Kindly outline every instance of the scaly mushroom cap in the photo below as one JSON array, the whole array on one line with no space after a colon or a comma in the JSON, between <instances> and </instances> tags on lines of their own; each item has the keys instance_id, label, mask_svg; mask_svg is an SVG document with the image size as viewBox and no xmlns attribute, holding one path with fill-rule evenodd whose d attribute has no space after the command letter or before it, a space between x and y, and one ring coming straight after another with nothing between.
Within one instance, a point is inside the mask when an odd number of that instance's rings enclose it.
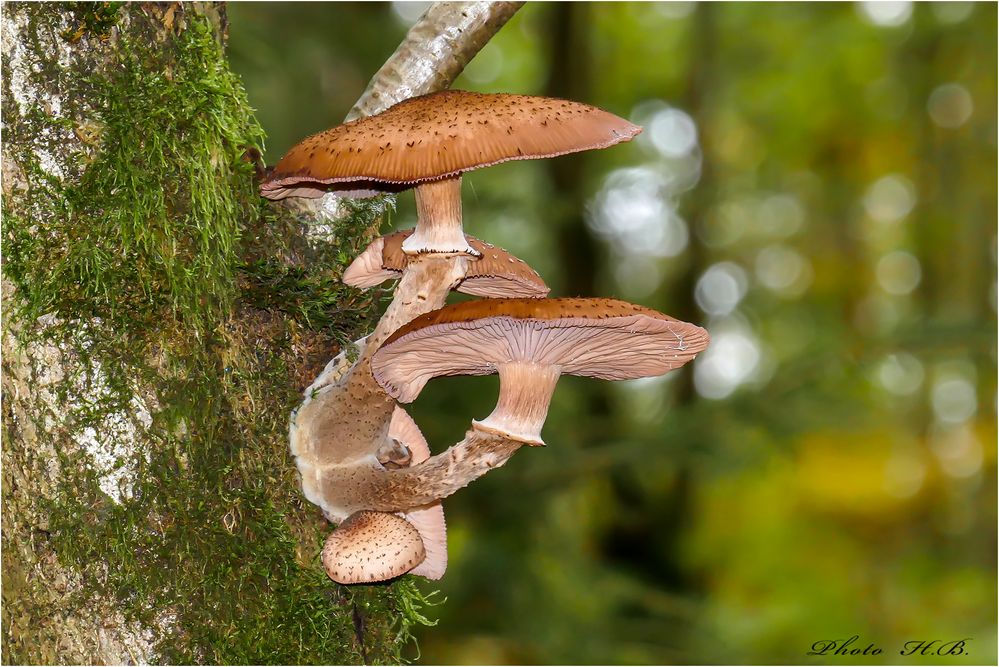
<instances>
[{"instance_id":1,"label":"scaly mushroom cap","mask_svg":"<svg viewBox=\"0 0 999 667\"><path fill-rule=\"evenodd\" d=\"M563 299L494 299L457 303L423 315L395 331L373 355L371 367L376 381L392 396L402 402L413 402L429 378L445 375L480 375L496 373L498 364L521 362L557 366L561 374L581 375L610 380L620 380L661 375L690 361L708 345L708 333L702 328L637 305L612 299L567 298Z\"/></svg>"},{"instance_id":2,"label":"scaly mushroom cap","mask_svg":"<svg viewBox=\"0 0 999 667\"><path fill-rule=\"evenodd\" d=\"M440 579L446 571L448 558L447 553L446 524L442 504L438 502L423 508L406 512L402 515L416 528L422 539L426 553L426 559L409 573L435 580ZM397 440L407 447L411 453L411 465L417 465L429 459L431 454L428 444L420 429L405 410L396 405L389 428L389 436Z\"/></svg>"},{"instance_id":3,"label":"scaly mushroom cap","mask_svg":"<svg viewBox=\"0 0 999 667\"><path fill-rule=\"evenodd\" d=\"M546 158L580 151L603 148L634 138L642 129L613 114L585 104L558 99L507 94L487 94L448 90L406 100L375 116L355 120L306 138L290 150L279 162L261 185L261 195L276 200L287 196L318 197L330 189L353 190L355 194L373 194L372 190L397 190L423 182L454 176L463 172L511 160Z\"/></svg>"},{"instance_id":4,"label":"scaly mushroom cap","mask_svg":"<svg viewBox=\"0 0 999 667\"><path fill-rule=\"evenodd\" d=\"M455 290L460 292L486 298L524 297L544 298L550 291L538 273L523 261L503 249L467 235L466 239L471 247L482 256L471 261L465 277ZM414 256L403 252L403 244L415 230L409 229L377 238L351 263L341 278L345 284L361 288L373 287L387 280L398 278Z\"/></svg>"},{"instance_id":5,"label":"scaly mushroom cap","mask_svg":"<svg viewBox=\"0 0 999 667\"><path fill-rule=\"evenodd\" d=\"M351 515L333 531L327 539L322 554L322 561L329 577L340 584L366 583L390 579L406 573L422 562L426 555L423 542L417 529L403 518L390 513L362 510Z\"/></svg>"}]
</instances>

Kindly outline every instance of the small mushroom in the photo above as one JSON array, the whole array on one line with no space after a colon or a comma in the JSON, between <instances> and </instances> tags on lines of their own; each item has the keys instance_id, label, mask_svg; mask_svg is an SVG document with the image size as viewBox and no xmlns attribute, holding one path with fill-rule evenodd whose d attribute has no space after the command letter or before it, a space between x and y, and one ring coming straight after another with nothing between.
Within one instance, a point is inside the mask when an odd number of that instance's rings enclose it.
<instances>
[{"instance_id":1,"label":"small mushroom","mask_svg":"<svg viewBox=\"0 0 999 667\"><path fill-rule=\"evenodd\" d=\"M362 510L352 514L332 532L327 539L322 552L321 559L329 577L338 583L345 584L363 583L387 580L401 575L411 570L427 557L422 539L416 528L403 518L390 513Z\"/></svg>"},{"instance_id":2,"label":"small mushroom","mask_svg":"<svg viewBox=\"0 0 999 667\"><path fill-rule=\"evenodd\" d=\"M511 160L547 158L585 150L604 148L634 138L642 129L608 112L577 102L549 98L504 94L479 94L454 89L405 100L380 114L352 121L304 139L282 158L260 187L262 196L277 200L290 196L318 197L331 190L359 197L414 187L418 214L417 230L401 246L406 253L464 253L477 257L477 251L467 243L462 232L460 187L461 173Z\"/></svg>"},{"instance_id":3,"label":"small mushroom","mask_svg":"<svg viewBox=\"0 0 999 667\"><path fill-rule=\"evenodd\" d=\"M447 567L446 525L442 505L438 500L427 505L396 514L363 510L350 514L330 536L323 552L323 564L329 576L340 583L358 583L392 578L408 572L431 579L441 579ZM405 410L396 406L390 423L386 445L379 449L378 456L386 470L396 470L422 463L431 457L429 447L418 427ZM308 498L322 507L325 517L334 523L340 521L346 513L328 504L316 485L323 471L299 461L299 468L303 475L303 487ZM409 523L416 531L422 544L422 552L411 544L411 533L394 518ZM399 541L399 551L389 548L393 540ZM417 561L414 555L419 552L425 556ZM374 545L380 549L377 558Z\"/></svg>"},{"instance_id":4,"label":"small mushroom","mask_svg":"<svg viewBox=\"0 0 999 667\"><path fill-rule=\"evenodd\" d=\"M479 254L479 258L470 262L464 278L456 287L456 291L487 298L527 297L543 299L550 291L540 276L525 262L502 249L466 235L467 243ZM402 249L403 244L412 234L414 230L405 230L377 238L354 261L344 272L342 279L345 284L361 288L373 287L387 280L399 278L410 263L412 256L406 254Z\"/></svg>"},{"instance_id":5,"label":"small mushroom","mask_svg":"<svg viewBox=\"0 0 999 667\"><path fill-rule=\"evenodd\" d=\"M414 401L429 378L445 375L479 375L499 373L500 393L495 410L484 420L473 422L473 429L532 445L544 445L540 434L557 380L561 374L582 375L614 381L661 375L690 361L708 345L709 335L704 329L640 306L612 299L571 298L567 299L503 299L474 301L454 304L420 316L391 335L372 357L371 367L375 380L393 397L404 403Z\"/></svg>"}]
</instances>

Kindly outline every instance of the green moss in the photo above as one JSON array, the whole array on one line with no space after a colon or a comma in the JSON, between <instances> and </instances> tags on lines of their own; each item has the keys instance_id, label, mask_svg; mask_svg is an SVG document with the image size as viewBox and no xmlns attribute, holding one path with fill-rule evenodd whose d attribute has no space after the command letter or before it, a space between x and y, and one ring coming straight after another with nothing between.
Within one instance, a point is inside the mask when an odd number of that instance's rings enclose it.
<instances>
[{"instance_id":1,"label":"green moss","mask_svg":"<svg viewBox=\"0 0 999 667\"><path fill-rule=\"evenodd\" d=\"M319 550L328 528L318 511L303 500L287 445L287 420L304 387L336 350L337 342L359 337L370 323L373 301L335 281L384 213L386 201L359 204L331 232L335 242L300 248L299 221L270 213L256 195L251 166L242 156L263 141L239 81L230 73L206 19L191 16L172 49L150 49L142 39L121 37L109 66L79 80L65 94L97 103L87 127L39 111L7 127L18 145L38 147L26 138L73 132L83 143L69 161L75 170L72 187L45 171L34 150L24 150L15 161L29 186L4 199L4 274L17 289L13 319L25 335L68 351L71 371L55 388L66 424L53 443L67 476L58 493L42 502L48 516L46 542L88 585L63 603L85 606L94 595L117 600L126 619L154 627L169 625L155 646L165 662L290 664L398 661L413 624L430 622L419 612L428 602L409 580L379 586L346 588L330 582L318 564ZM134 469L132 493L117 504L101 490L99 472L73 442L89 431L110 442L124 420L138 432L135 450L120 450L118 465ZM4 660L32 661L40 656L29 644L11 637L4 622ZM151 425L136 417L136 399L149 409ZM5 412L5 442L17 437ZM41 424L45 409L35 405L35 417ZM4 88L4 105L11 104L11 90ZM32 325L43 314L49 326Z\"/></svg>"},{"instance_id":2,"label":"green moss","mask_svg":"<svg viewBox=\"0 0 999 667\"><path fill-rule=\"evenodd\" d=\"M362 292L345 286L340 280L342 269L353 260L369 239L373 222L391 213L393 202L388 198L347 202L348 215L334 221L326 236L337 241L311 248L309 261L297 266L275 257L274 248L286 248L290 238L274 233L281 227L278 221L270 220L264 226L270 232L254 239L246 262L240 269L243 301L253 307L273 311L279 311L311 328L339 332L357 331L359 319L369 316L379 292L375 291ZM342 346L354 338L342 335L336 341Z\"/></svg>"},{"instance_id":3,"label":"green moss","mask_svg":"<svg viewBox=\"0 0 999 667\"><path fill-rule=\"evenodd\" d=\"M248 108L243 92L218 55L218 48L205 22L199 20L186 31L177 46L176 61L151 63L159 54L128 48L109 76L89 78L90 98L104 102L97 114L103 131L100 149L88 162L77 185L66 187L47 177L46 190L30 195L40 205L56 208L65 220L60 229L41 235L30 225L17 225L8 236L9 275L14 279L32 316L48 312L79 314L80 305L92 309L90 315L131 325L137 313L159 315L159 306L169 306L174 317L202 331L231 309L240 225L259 216L252 204L251 166L239 160L246 147L262 141L260 128L246 123ZM28 163L28 170L42 177L41 165Z\"/></svg>"},{"instance_id":4,"label":"green moss","mask_svg":"<svg viewBox=\"0 0 999 667\"><path fill-rule=\"evenodd\" d=\"M71 43L75 43L85 35L89 34L103 40L109 39L111 33L111 29L117 25L120 15L119 10L122 2L79 2L75 3L68 3L67 8L71 13L74 19L74 24L60 33L61 37Z\"/></svg>"}]
</instances>

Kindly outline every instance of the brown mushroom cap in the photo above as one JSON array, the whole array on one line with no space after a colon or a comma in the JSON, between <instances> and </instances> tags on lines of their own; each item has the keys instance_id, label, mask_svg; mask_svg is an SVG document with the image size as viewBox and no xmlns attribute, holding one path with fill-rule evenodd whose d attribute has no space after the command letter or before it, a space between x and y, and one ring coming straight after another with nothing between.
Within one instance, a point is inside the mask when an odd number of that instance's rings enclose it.
<instances>
[{"instance_id":1,"label":"brown mushroom cap","mask_svg":"<svg viewBox=\"0 0 999 667\"><path fill-rule=\"evenodd\" d=\"M329 577L341 584L365 583L390 579L408 572L424 560L426 554L423 542L417 529L401 517L388 513L363 510L351 515L333 531L327 539L322 552L322 561Z\"/></svg>"},{"instance_id":2,"label":"brown mushroom cap","mask_svg":"<svg viewBox=\"0 0 999 667\"><path fill-rule=\"evenodd\" d=\"M489 298L521 297L542 298L550 291L538 273L522 260L514 256L503 249L466 235L466 239L471 247L480 254L480 258L470 261L465 277L456 288L458 292ZM366 288L375 286L387 280L398 278L414 256L403 251L403 242L412 235L414 230L410 229L380 237L372 242L365 251L354 260L344 273L342 279L344 283L355 287Z\"/></svg>"},{"instance_id":3,"label":"brown mushroom cap","mask_svg":"<svg viewBox=\"0 0 999 667\"><path fill-rule=\"evenodd\" d=\"M291 195L320 197L332 184L342 184L341 190L389 190L454 176L466 171L511 160L546 158L580 151L603 148L634 138L641 128L613 114L585 104L559 99L508 94L485 94L454 90L448 90L406 100L375 116L359 119L308 137L286 153L261 185L261 195L275 200Z\"/></svg>"},{"instance_id":4,"label":"brown mushroom cap","mask_svg":"<svg viewBox=\"0 0 999 667\"><path fill-rule=\"evenodd\" d=\"M632 379L663 374L686 363L706 347L709 339L706 330L650 309L614 299L570 298L562 299L493 299L453 304L421 316L395 331L372 357L372 371L376 380L390 395L405 403L413 401L430 378L445 375L480 375L496 373L499 364L522 361L557 366L562 373L612 380Z\"/></svg>"}]
</instances>

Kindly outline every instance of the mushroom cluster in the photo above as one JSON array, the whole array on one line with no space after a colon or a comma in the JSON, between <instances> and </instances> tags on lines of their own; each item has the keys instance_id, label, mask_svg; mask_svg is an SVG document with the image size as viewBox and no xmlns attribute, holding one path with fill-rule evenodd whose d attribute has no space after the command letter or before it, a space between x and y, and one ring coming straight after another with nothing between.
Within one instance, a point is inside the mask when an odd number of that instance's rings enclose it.
<instances>
[{"instance_id":1,"label":"mushroom cluster","mask_svg":"<svg viewBox=\"0 0 999 667\"><path fill-rule=\"evenodd\" d=\"M447 565L446 532L441 500L510 458L522 445L543 446L541 432L557 380L563 373L618 380L660 375L687 363L708 345L706 330L643 307L615 300L594 298L548 299L546 283L525 262L494 246L464 234L460 190L463 172L511 160L544 158L606 147L632 139L642 128L596 107L566 100L506 94L482 94L451 90L406 100L377 115L352 121L305 139L283 157L260 186L265 198L318 197L332 191L344 196L368 196L414 188L418 217L415 229L376 238L342 275L346 284L365 289L397 278L392 301L371 335L355 343L356 357L341 353L306 391L304 401L291 417L290 444L306 495L337 528L330 534L321 557L330 578L344 584L387 580L408 572L434 579L442 577ZM473 421L463 440L435 457L411 417L398 404L415 400L431 377L495 374L501 378L497 407L485 419ZM444 306L451 289L483 299Z\"/></svg>"}]
</instances>

